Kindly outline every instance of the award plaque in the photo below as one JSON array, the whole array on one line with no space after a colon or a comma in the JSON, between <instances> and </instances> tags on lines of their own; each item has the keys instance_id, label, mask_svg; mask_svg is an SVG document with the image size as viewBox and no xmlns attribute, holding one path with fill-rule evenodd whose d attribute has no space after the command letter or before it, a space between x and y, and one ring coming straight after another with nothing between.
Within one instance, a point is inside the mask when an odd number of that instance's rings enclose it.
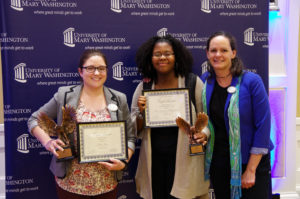
<instances>
[{"instance_id":1,"label":"award plaque","mask_svg":"<svg viewBox=\"0 0 300 199\"><path fill-rule=\"evenodd\" d=\"M191 156L196 155L200 155L205 154L205 150L204 146L200 143L196 143L195 139L194 138L194 133L196 133L200 132L207 126L208 122L208 116L204 113L198 113L196 122L195 123L195 129L193 132L191 129L190 124L180 117L179 116L176 120L176 122L179 128L189 136L190 140L190 146L189 144L190 154Z\"/></svg>"},{"instance_id":2,"label":"award plaque","mask_svg":"<svg viewBox=\"0 0 300 199\"><path fill-rule=\"evenodd\" d=\"M189 94L189 90L186 88L179 89L175 89L155 90L143 90L143 94L146 98L146 104L144 120L146 128L165 127L177 126L176 123L176 118L179 116L186 121L191 121L191 114Z\"/></svg>"},{"instance_id":3,"label":"award plaque","mask_svg":"<svg viewBox=\"0 0 300 199\"><path fill-rule=\"evenodd\" d=\"M65 143L65 146L63 146L64 151L57 150L58 155L57 160L58 162L73 159L75 156L74 148L72 139L70 141L70 136L74 131L76 127L76 111L73 107L69 106L66 105L66 107L62 107L62 123L60 126L58 125L50 118L44 113L41 112L38 116L38 123L39 127L45 131L49 136L54 136L61 140Z\"/></svg>"},{"instance_id":4,"label":"award plaque","mask_svg":"<svg viewBox=\"0 0 300 199\"><path fill-rule=\"evenodd\" d=\"M128 157L127 133L126 128L126 121L109 121L107 122L95 122L81 123L77 123L77 142L78 146L77 150L79 163L99 162L108 161L112 158L123 160L127 159Z\"/></svg>"},{"instance_id":5,"label":"award plaque","mask_svg":"<svg viewBox=\"0 0 300 199\"><path fill-rule=\"evenodd\" d=\"M204 147L202 144L190 144L190 154L191 156L196 155L200 155L205 154Z\"/></svg>"}]
</instances>

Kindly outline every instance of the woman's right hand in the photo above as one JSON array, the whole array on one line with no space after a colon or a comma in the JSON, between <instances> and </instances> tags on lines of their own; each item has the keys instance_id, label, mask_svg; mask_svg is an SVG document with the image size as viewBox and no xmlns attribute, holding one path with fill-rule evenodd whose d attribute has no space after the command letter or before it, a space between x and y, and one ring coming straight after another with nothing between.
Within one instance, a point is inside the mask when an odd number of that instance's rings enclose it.
<instances>
[{"instance_id":1,"label":"woman's right hand","mask_svg":"<svg viewBox=\"0 0 300 199\"><path fill-rule=\"evenodd\" d=\"M65 145L64 142L59 139L50 139L49 142L48 140L44 146L46 149L47 150L53 154L57 157L59 156L57 152L55 151L59 150L61 151L65 150L61 147Z\"/></svg>"},{"instance_id":2,"label":"woman's right hand","mask_svg":"<svg viewBox=\"0 0 300 199\"><path fill-rule=\"evenodd\" d=\"M140 113L143 113L144 109L145 111L146 101L146 97L144 96L139 96L137 104L139 111L139 113L137 113L136 122L137 120L137 132L140 132L143 128L144 126L143 117L138 117L143 114Z\"/></svg>"},{"instance_id":3,"label":"woman's right hand","mask_svg":"<svg viewBox=\"0 0 300 199\"><path fill-rule=\"evenodd\" d=\"M140 112L141 113L145 110L146 102L146 97L144 96L139 96L137 104Z\"/></svg>"},{"instance_id":4,"label":"woman's right hand","mask_svg":"<svg viewBox=\"0 0 300 199\"><path fill-rule=\"evenodd\" d=\"M207 143L207 136L204 131L200 132L196 132L195 126L191 126L190 129L190 140L193 142L190 144L197 144L195 143L201 144L205 146Z\"/></svg>"},{"instance_id":5,"label":"woman's right hand","mask_svg":"<svg viewBox=\"0 0 300 199\"><path fill-rule=\"evenodd\" d=\"M203 130L202 132L198 132L193 135L194 140L198 143L200 143L205 146L207 143L207 139L208 141L207 136L204 132Z\"/></svg>"}]
</instances>

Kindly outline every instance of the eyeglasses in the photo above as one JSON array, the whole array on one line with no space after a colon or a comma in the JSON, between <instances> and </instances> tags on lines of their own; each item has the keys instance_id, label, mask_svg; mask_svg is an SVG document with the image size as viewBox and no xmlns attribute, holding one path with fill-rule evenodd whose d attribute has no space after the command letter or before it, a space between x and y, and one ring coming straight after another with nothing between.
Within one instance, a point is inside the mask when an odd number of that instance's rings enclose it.
<instances>
[{"instance_id":1,"label":"eyeglasses","mask_svg":"<svg viewBox=\"0 0 300 199\"><path fill-rule=\"evenodd\" d=\"M85 69L88 73L95 73L96 69L99 73L105 73L107 69L107 66L101 66L97 67L93 66L82 66L81 68Z\"/></svg>"},{"instance_id":2,"label":"eyeglasses","mask_svg":"<svg viewBox=\"0 0 300 199\"><path fill-rule=\"evenodd\" d=\"M162 52L157 52L153 54L153 57L158 58L163 57L161 56L167 57L169 57L175 54L172 52L168 52L160 53Z\"/></svg>"}]
</instances>

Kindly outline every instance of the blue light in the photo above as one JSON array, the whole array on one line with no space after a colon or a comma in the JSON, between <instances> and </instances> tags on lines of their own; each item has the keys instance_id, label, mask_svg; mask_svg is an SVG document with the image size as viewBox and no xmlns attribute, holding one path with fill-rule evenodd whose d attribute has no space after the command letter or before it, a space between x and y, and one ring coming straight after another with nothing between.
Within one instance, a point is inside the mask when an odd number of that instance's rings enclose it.
<instances>
[{"instance_id":1,"label":"blue light","mask_svg":"<svg viewBox=\"0 0 300 199\"><path fill-rule=\"evenodd\" d=\"M269 11L269 21L271 21L281 18L280 14L279 16L279 11Z\"/></svg>"}]
</instances>

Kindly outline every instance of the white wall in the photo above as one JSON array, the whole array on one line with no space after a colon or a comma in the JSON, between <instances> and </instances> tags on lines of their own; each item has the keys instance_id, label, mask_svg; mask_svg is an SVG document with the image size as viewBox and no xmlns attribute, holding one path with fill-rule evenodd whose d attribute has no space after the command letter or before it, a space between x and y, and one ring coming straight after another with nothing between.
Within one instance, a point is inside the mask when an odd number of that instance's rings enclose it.
<instances>
[{"instance_id":1,"label":"white wall","mask_svg":"<svg viewBox=\"0 0 300 199\"><path fill-rule=\"evenodd\" d=\"M4 141L4 125L2 124L0 124L0 199L4 199L5 197L5 158Z\"/></svg>"},{"instance_id":2,"label":"white wall","mask_svg":"<svg viewBox=\"0 0 300 199\"><path fill-rule=\"evenodd\" d=\"M296 111L297 85L297 70L299 27L299 20L300 0L279 0L279 8L280 6L279 16L273 24L270 23L270 40L269 45L270 49L269 54L270 88L277 88L286 90L285 97L285 114L284 119L285 139L285 176L281 178L273 179L273 192L281 193L281 198L300 198L296 191L297 182L299 181L295 175L298 171L300 167L297 165L295 160L298 153L297 149L296 130Z\"/></svg>"}]
</instances>

